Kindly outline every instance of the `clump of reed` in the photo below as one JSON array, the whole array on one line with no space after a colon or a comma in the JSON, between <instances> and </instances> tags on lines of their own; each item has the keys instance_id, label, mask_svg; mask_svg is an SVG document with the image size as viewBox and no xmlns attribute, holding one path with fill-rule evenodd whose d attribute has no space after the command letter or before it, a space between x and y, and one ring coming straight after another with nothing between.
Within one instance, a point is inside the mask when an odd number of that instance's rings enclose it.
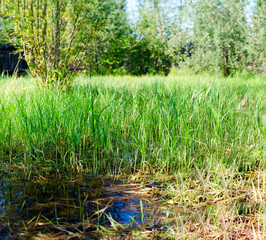
<instances>
[{"instance_id":1,"label":"clump of reed","mask_svg":"<svg viewBox=\"0 0 266 240\"><path fill-rule=\"evenodd\" d=\"M124 170L134 171L138 170L168 172L184 171L188 172L196 167L200 169L211 163L218 163L230 166L234 165L238 171L246 171L258 169L261 163L263 138L262 113L263 92L261 76L251 79L231 78L227 79L221 78L192 76L172 77L144 77L140 78L128 77L100 77L87 79L83 76L76 80L72 88L66 91L51 88L45 89L36 87L27 80L2 80L0 92L0 157L2 166L9 164L23 165L27 167L36 166L49 166L55 169L63 169L75 171L86 171L95 174L104 172L118 173Z\"/></svg>"}]
</instances>

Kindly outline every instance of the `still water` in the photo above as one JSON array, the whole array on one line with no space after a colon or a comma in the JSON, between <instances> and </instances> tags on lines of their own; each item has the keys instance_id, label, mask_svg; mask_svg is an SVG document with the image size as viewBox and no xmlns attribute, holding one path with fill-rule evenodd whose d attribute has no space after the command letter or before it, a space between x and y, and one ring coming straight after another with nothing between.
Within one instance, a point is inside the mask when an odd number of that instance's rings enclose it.
<instances>
[{"instance_id":1,"label":"still water","mask_svg":"<svg viewBox=\"0 0 266 240\"><path fill-rule=\"evenodd\" d=\"M143 199L149 190L144 190L137 184L124 184L120 181L111 178L78 176L75 180L52 178L47 179L41 176L37 176L29 180L24 179L14 175L3 173L0 176L0 240L21 239L24 235L26 239L38 233L53 232L58 231L59 226L75 226L80 231L94 232L96 226L110 227L115 223L117 224L134 226L143 224L146 220L144 210L149 206Z\"/></svg>"}]
</instances>

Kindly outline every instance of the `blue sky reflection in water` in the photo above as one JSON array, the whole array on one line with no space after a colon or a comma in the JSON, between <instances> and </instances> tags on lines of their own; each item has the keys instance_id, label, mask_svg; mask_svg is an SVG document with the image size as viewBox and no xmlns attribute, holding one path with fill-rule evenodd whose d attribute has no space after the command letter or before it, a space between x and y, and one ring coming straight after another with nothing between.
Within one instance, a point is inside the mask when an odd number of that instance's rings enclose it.
<instances>
[{"instance_id":1,"label":"blue sky reflection in water","mask_svg":"<svg viewBox=\"0 0 266 240\"><path fill-rule=\"evenodd\" d=\"M111 225L107 215L121 224L141 224L140 199L136 199L130 195L113 191L104 189L109 183L100 185L98 181L91 179L88 181L83 181L79 183L61 182L57 180L41 181L35 179L31 181L11 178L7 175L0 175L0 217L8 219L12 221L28 221L41 215L48 219L56 219L60 221L73 222L78 222L85 218L91 218L98 209L105 208L111 200L112 202L106 210L104 215L100 220L100 225ZM99 207L94 201L98 199L102 199ZM80 210L81 204L83 210L82 217Z\"/></svg>"}]
</instances>

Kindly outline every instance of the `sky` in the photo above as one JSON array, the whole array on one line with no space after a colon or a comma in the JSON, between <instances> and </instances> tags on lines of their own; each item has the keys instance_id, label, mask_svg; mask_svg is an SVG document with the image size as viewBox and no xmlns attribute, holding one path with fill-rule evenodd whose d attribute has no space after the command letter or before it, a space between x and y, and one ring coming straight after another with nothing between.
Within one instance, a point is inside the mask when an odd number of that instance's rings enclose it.
<instances>
[{"instance_id":1,"label":"sky","mask_svg":"<svg viewBox=\"0 0 266 240\"><path fill-rule=\"evenodd\" d=\"M137 10L137 0L127 0L127 8L129 15L129 19L134 20L136 18Z\"/></svg>"},{"instance_id":2,"label":"sky","mask_svg":"<svg viewBox=\"0 0 266 240\"><path fill-rule=\"evenodd\" d=\"M127 0L127 6L129 11L132 12L130 11L135 11L137 8L137 0Z\"/></svg>"}]
</instances>

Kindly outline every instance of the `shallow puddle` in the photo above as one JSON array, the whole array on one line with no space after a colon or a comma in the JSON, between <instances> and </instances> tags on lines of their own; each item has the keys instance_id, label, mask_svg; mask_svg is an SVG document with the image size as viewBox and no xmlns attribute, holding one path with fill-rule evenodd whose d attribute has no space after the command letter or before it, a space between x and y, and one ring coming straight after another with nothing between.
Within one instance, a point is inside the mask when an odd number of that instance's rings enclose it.
<instances>
[{"instance_id":1,"label":"shallow puddle","mask_svg":"<svg viewBox=\"0 0 266 240\"><path fill-rule=\"evenodd\" d=\"M41 233L58 234L62 228L69 232L91 232L90 236L97 235L96 226L110 227L126 225L132 227L146 223L150 219L150 215L156 210L151 200L154 197L153 188L143 186L139 183L124 184L120 181L109 178L93 178L79 177L75 181L58 179L46 179L40 176L30 180L27 180L5 174L0 175L0 240L19 239L27 239Z\"/></svg>"}]
</instances>

